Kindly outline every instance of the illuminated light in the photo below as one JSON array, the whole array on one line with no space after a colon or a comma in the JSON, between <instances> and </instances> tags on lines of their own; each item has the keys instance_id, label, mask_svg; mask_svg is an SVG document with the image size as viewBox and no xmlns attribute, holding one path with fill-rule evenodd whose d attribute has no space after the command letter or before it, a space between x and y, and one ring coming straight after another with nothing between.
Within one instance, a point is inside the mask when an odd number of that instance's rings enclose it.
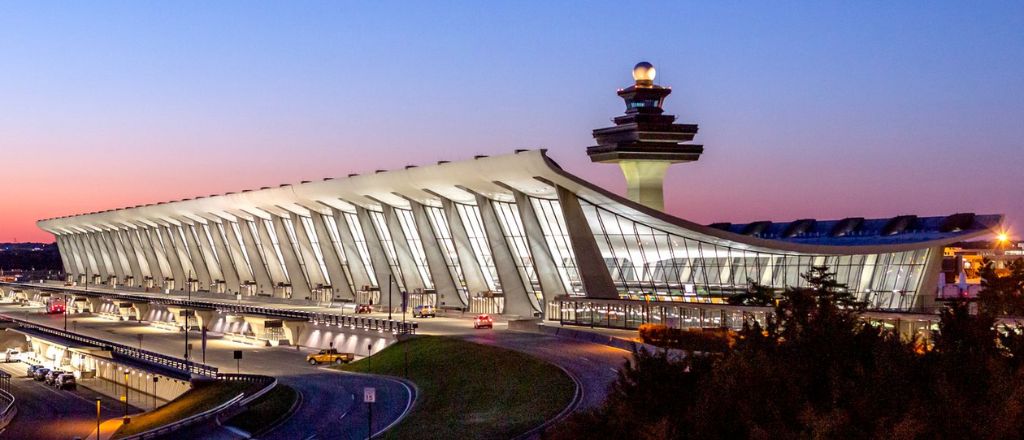
<instances>
[{"instance_id":1,"label":"illuminated light","mask_svg":"<svg viewBox=\"0 0 1024 440\"><path fill-rule=\"evenodd\" d=\"M640 81L653 82L656 76L656 70L651 63L644 61L635 65L633 69L632 75L635 81L640 82Z\"/></svg>"},{"instance_id":2,"label":"illuminated light","mask_svg":"<svg viewBox=\"0 0 1024 440\"><path fill-rule=\"evenodd\" d=\"M996 237L998 242L1003 243L1009 241L1009 237L1007 233L1005 232L1001 232Z\"/></svg>"}]
</instances>

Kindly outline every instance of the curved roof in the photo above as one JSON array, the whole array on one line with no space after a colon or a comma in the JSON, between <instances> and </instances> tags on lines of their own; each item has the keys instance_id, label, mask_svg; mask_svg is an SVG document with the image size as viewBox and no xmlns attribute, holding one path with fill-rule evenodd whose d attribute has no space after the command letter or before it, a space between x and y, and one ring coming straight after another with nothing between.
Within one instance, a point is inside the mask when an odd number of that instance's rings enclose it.
<instances>
[{"instance_id":1,"label":"curved roof","mask_svg":"<svg viewBox=\"0 0 1024 440\"><path fill-rule=\"evenodd\" d=\"M989 233L1003 222L1001 215L973 216L971 222L960 218L955 227L943 232L939 221L950 217L915 218L898 233L861 240L868 236L847 233L842 240L820 235L826 230L882 231L885 227L876 227L880 220L866 220L855 226L836 224L849 221L816 221L807 219L788 223L760 222L748 225L705 226L643 206L595 185L563 170L541 150L521 150L511 154L496 156L478 156L473 159L367 174L194 198L43 220L37 222L40 227L52 233L84 232L116 228L240 219L269 218L269 213L309 215L313 212L330 213L330 207L352 212L355 205L379 210L381 203L407 209L410 201L437 206L441 196L460 203L475 203L474 192L496 200L513 201L511 188L536 197L555 198L555 185L566 188L590 203L666 232L736 248L787 253L856 254L899 251L939 246Z\"/></svg>"}]
</instances>

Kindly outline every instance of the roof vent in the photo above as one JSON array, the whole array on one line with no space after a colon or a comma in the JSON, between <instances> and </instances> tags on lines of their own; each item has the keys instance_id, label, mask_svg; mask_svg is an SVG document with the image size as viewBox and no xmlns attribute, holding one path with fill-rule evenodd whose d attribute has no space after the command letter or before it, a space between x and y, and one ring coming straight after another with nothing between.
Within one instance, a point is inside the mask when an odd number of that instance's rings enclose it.
<instances>
[{"instance_id":1,"label":"roof vent","mask_svg":"<svg viewBox=\"0 0 1024 440\"><path fill-rule=\"evenodd\" d=\"M913 215L905 215L899 216L890 219L880 231L880 235L885 236L889 236L898 234L912 228L917 222L917 216Z\"/></svg>"},{"instance_id":2,"label":"roof vent","mask_svg":"<svg viewBox=\"0 0 1024 440\"><path fill-rule=\"evenodd\" d=\"M450 161L444 160L440 160L436 162L438 163L436 164L440 165L450 163Z\"/></svg>"},{"instance_id":3,"label":"roof vent","mask_svg":"<svg viewBox=\"0 0 1024 440\"><path fill-rule=\"evenodd\" d=\"M478 159L490 157L486 155L477 155L473 157L475 158L473 159Z\"/></svg>"},{"instance_id":4,"label":"roof vent","mask_svg":"<svg viewBox=\"0 0 1024 440\"><path fill-rule=\"evenodd\" d=\"M415 168L418 166L414 165L407 165L403 168L408 169Z\"/></svg>"},{"instance_id":5,"label":"roof vent","mask_svg":"<svg viewBox=\"0 0 1024 440\"><path fill-rule=\"evenodd\" d=\"M972 213L956 213L945 218L940 226L939 230L944 233L953 232L957 232L971 228L974 223L976 214Z\"/></svg>"},{"instance_id":6,"label":"roof vent","mask_svg":"<svg viewBox=\"0 0 1024 440\"><path fill-rule=\"evenodd\" d=\"M782 238L792 238L805 233L812 229L816 223L816 219L801 219L792 222L787 226L782 234Z\"/></svg>"},{"instance_id":7,"label":"roof vent","mask_svg":"<svg viewBox=\"0 0 1024 440\"><path fill-rule=\"evenodd\" d=\"M348 177L355 177L360 175L357 173L351 173L353 174L348 174L347 178Z\"/></svg>"},{"instance_id":8,"label":"roof vent","mask_svg":"<svg viewBox=\"0 0 1024 440\"><path fill-rule=\"evenodd\" d=\"M865 219L861 217L851 217L849 218L845 218L837 222L830 232L830 237L840 237L845 236L859 229L863 224Z\"/></svg>"},{"instance_id":9,"label":"roof vent","mask_svg":"<svg viewBox=\"0 0 1024 440\"><path fill-rule=\"evenodd\" d=\"M713 223L709 225L707 225L711 228L719 229L725 231L729 231L729 229L732 225L731 223L725 222L722 222L718 223Z\"/></svg>"},{"instance_id":10,"label":"roof vent","mask_svg":"<svg viewBox=\"0 0 1024 440\"><path fill-rule=\"evenodd\" d=\"M770 221L757 221L747 225L742 231L741 234L751 236L759 236L762 234L770 227L771 223Z\"/></svg>"},{"instance_id":11,"label":"roof vent","mask_svg":"<svg viewBox=\"0 0 1024 440\"><path fill-rule=\"evenodd\" d=\"M388 170L379 169L377 170L375 170L375 174L383 173L387 171Z\"/></svg>"},{"instance_id":12,"label":"roof vent","mask_svg":"<svg viewBox=\"0 0 1024 440\"><path fill-rule=\"evenodd\" d=\"M331 177L330 177L326 177L321 180L323 181L330 181L335 179Z\"/></svg>"}]
</instances>

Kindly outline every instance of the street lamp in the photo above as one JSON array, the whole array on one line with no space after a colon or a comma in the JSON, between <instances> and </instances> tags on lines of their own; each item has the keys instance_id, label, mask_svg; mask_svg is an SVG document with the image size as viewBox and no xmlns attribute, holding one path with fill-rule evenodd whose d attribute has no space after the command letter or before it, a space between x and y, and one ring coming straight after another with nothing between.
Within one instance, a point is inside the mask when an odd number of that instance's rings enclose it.
<instances>
[{"instance_id":1,"label":"street lamp","mask_svg":"<svg viewBox=\"0 0 1024 440\"><path fill-rule=\"evenodd\" d=\"M123 416L123 424L128 424L129 420L127 412L128 410L128 400L129 386L128 384L130 372L126 369L124 373L125 385L125 392L123 400L124 415Z\"/></svg>"},{"instance_id":2,"label":"street lamp","mask_svg":"<svg viewBox=\"0 0 1024 440\"><path fill-rule=\"evenodd\" d=\"M101 399L97 398L96 401L96 420L97 432L96 439L99 440L100 438L100 431L101 417L100 413L101 409Z\"/></svg>"}]
</instances>

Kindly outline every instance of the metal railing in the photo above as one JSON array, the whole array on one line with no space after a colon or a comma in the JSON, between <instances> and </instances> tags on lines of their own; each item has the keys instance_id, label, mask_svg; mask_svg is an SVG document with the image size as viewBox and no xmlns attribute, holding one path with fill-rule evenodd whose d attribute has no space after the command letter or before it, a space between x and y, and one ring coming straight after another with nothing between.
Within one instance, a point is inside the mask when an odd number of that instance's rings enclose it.
<instances>
[{"instance_id":1,"label":"metal railing","mask_svg":"<svg viewBox=\"0 0 1024 440\"><path fill-rule=\"evenodd\" d=\"M278 383L277 379L269 376L241 374L220 374L216 377L222 380L247 382L260 385L260 389L250 394L242 393L216 407L198 414L124 438L123 440L141 440L161 437L189 426L216 418L218 423L229 417L233 416L242 411L250 404L276 387Z\"/></svg>"},{"instance_id":2,"label":"metal railing","mask_svg":"<svg viewBox=\"0 0 1024 440\"><path fill-rule=\"evenodd\" d=\"M6 427L17 413L17 408L15 404L16 399L9 391L0 389L0 405L2 405L2 410L0 410L0 433ZM4 373L8 379L11 378L9 374Z\"/></svg>"},{"instance_id":3,"label":"metal railing","mask_svg":"<svg viewBox=\"0 0 1024 440\"><path fill-rule=\"evenodd\" d=\"M125 301L148 302L176 307L202 309L214 309L226 313L259 315L271 318L304 320L319 324L334 325L362 330L388 332L403 334L415 334L418 327L417 323L337 313L326 313L252 305L220 301L200 300L190 300L167 297L151 296L99 291L86 291L61 287L0 283L56 292L95 297L103 297Z\"/></svg>"},{"instance_id":4,"label":"metal railing","mask_svg":"<svg viewBox=\"0 0 1024 440\"><path fill-rule=\"evenodd\" d=\"M87 345L95 346L110 351L115 354L127 357L131 359L182 372L187 374L191 373L209 377L217 377L219 369L208 365L190 361L158 353L79 334L0 314L3 319L17 323L21 327L32 329L50 335Z\"/></svg>"}]
</instances>

